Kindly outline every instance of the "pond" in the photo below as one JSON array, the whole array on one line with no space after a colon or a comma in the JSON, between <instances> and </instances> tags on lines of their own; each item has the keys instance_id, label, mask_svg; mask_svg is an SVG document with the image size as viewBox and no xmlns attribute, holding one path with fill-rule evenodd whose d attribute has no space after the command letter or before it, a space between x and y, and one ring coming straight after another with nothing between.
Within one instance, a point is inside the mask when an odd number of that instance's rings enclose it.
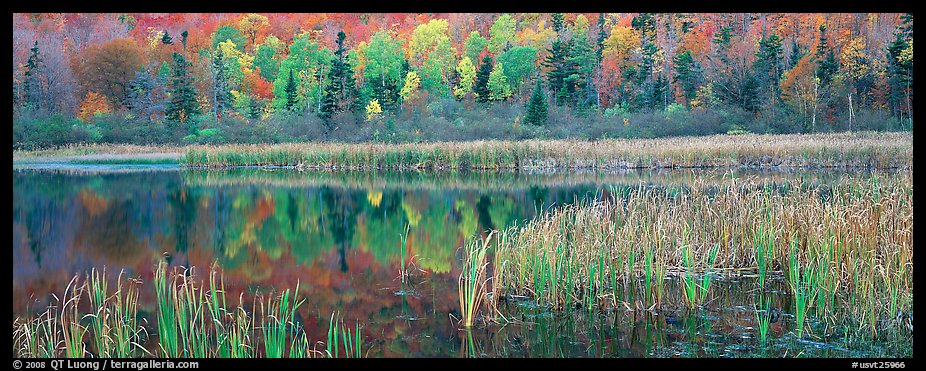
<instances>
[{"instance_id":1,"label":"pond","mask_svg":"<svg viewBox=\"0 0 926 371\"><path fill-rule=\"evenodd\" d=\"M702 310L645 311L615 308L604 310L568 309L554 312L525 297L509 297L500 306L508 324L479 325L468 331L459 330L458 280L462 267L462 247L468 239L529 220L564 205L604 199L623 188L656 187L681 191L694 182L719 183L735 178L783 181L799 178L824 187L843 178L870 176L865 172L736 169L732 170L633 170L617 173L308 172L277 168L239 168L223 170L193 170L170 166L108 166L47 164L13 170L13 317L40 313L74 276L105 267L106 273L151 281L160 258L177 267L195 267L194 276L206 277L214 263L223 274L228 297L249 306L255 296L297 287L306 300L295 316L312 341L325 339L329 319L334 311L349 324L359 323L367 357L912 357L912 336L873 340L849 336L850 332L823 328L829 325L809 319L810 327L825 336L796 338L789 317L791 301L781 277L772 279L780 288L771 303L777 314L770 326L771 341L760 345L756 336L750 277L717 281L713 299ZM144 285L139 298L139 316L148 330L147 348L155 348L157 299L151 285ZM667 295L680 295L679 282L667 278ZM399 276L403 260L409 267L408 280Z\"/></svg>"}]
</instances>

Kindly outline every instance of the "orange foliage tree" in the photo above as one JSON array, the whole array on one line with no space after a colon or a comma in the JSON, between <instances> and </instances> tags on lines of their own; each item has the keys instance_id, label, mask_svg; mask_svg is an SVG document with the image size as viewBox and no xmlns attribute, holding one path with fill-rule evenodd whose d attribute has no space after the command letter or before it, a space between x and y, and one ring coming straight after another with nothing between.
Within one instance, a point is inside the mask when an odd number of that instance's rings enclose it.
<instances>
[{"instance_id":1,"label":"orange foliage tree","mask_svg":"<svg viewBox=\"0 0 926 371\"><path fill-rule=\"evenodd\" d=\"M85 96L81 102L78 114L78 118L85 123L91 121L89 120L97 114L108 113L112 111L109 101L106 97L94 91L90 91Z\"/></svg>"}]
</instances>

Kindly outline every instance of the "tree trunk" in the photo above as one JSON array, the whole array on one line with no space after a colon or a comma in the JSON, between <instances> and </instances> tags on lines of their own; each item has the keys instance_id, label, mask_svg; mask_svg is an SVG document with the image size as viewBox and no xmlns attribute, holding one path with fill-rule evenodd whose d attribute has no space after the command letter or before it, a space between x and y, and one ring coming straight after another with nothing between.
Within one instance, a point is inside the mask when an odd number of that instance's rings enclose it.
<instances>
[{"instance_id":1,"label":"tree trunk","mask_svg":"<svg viewBox=\"0 0 926 371\"><path fill-rule=\"evenodd\" d=\"M854 114L853 110L852 101L852 96L851 92L849 93L848 94L849 116L849 120L848 131L851 132L852 130L852 122Z\"/></svg>"},{"instance_id":2,"label":"tree trunk","mask_svg":"<svg viewBox=\"0 0 926 371\"><path fill-rule=\"evenodd\" d=\"M817 91L818 85L815 81L814 84L813 104L812 121L812 131L815 131L816 114L817 110Z\"/></svg>"}]
</instances>

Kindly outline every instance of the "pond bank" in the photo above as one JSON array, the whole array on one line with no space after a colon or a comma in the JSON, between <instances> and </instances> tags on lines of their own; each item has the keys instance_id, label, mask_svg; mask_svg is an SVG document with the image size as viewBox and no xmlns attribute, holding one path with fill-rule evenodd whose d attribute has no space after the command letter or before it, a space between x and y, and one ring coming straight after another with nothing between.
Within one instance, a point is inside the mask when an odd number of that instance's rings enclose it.
<instances>
[{"instance_id":1,"label":"pond bank","mask_svg":"<svg viewBox=\"0 0 926 371\"><path fill-rule=\"evenodd\" d=\"M195 168L222 168L244 166L286 167L304 170L496 170L580 170L609 171L627 169L756 167L837 168L912 168L912 132L890 133L858 132L849 133L766 135L725 135L647 139L624 139L593 141L566 140L487 141L395 144L371 143L298 143L171 147L153 147L118 145L95 145L13 153L14 164L52 162L88 164L178 164Z\"/></svg>"}]
</instances>

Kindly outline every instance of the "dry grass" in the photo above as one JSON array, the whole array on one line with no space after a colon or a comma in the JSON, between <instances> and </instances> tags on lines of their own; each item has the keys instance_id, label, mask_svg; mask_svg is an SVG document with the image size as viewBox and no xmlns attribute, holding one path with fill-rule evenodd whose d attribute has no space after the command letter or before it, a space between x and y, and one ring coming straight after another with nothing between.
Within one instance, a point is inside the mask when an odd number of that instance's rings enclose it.
<instances>
[{"instance_id":1,"label":"dry grass","mask_svg":"<svg viewBox=\"0 0 926 371\"><path fill-rule=\"evenodd\" d=\"M365 144L305 143L265 145L233 145L188 147L185 165L196 167L258 166L286 166L314 169L464 169L491 170L514 169L609 169L632 168L761 166L842 167L864 167L887 168L912 166L912 133L879 133L866 132L798 135L749 135L607 140L602 141L554 140L449 142L393 145L369 143Z\"/></svg>"},{"instance_id":2,"label":"dry grass","mask_svg":"<svg viewBox=\"0 0 926 371\"><path fill-rule=\"evenodd\" d=\"M755 275L763 263L771 276L792 277L791 294L806 299L805 307L794 310L810 310L817 318L828 323L848 323L860 331L871 331L872 336L885 328L908 327L912 308L913 240L912 172L904 172L890 176L848 177L829 187L808 185L799 180L777 183L732 179L724 186L694 184L686 191L644 187L616 192L606 201L565 208L500 232L494 253L495 290L508 295L531 295L539 304L566 309L576 303L642 309L660 308L656 304L684 307L693 303L667 303L655 285L668 277L700 283L704 276ZM765 259L757 256L756 241L769 241ZM711 292L697 292L699 301L710 300ZM705 283L689 288L710 290Z\"/></svg>"}]
</instances>

